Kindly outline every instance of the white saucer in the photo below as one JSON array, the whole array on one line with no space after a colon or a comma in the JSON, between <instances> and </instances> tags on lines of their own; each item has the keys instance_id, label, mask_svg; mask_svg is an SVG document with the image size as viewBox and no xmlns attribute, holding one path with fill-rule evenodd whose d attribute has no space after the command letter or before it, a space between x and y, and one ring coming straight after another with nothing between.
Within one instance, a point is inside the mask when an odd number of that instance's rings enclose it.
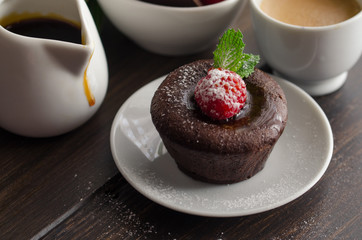
<instances>
[{"instance_id":1,"label":"white saucer","mask_svg":"<svg viewBox=\"0 0 362 240\"><path fill-rule=\"evenodd\" d=\"M333 136L329 122L324 113L315 101L306 93L294 84L273 76L279 83L284 90L288 101L289 119L284 132L275 147L263 170L250 179L239 183L227 185L218 185L205 183L194 180L181 172L165 149L159 136L151 121L150 110L150 103L155 91L164 78L159 78L138 90L120 108L113 122L110 139L113 157L117 166L124 177L135 189L148 198L159 204L177 211L202 216L222 217L241 216L263 212L283 205L299 197L311 188L322 176L327 168L332 156L333 146Z\"/></svg>"}]
</instances>

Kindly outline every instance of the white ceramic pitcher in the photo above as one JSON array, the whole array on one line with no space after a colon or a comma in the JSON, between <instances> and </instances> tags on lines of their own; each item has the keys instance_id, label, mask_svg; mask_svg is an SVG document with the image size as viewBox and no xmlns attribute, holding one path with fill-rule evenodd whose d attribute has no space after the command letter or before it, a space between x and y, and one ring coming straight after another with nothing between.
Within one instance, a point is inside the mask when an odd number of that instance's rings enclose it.
<instances>
[{"instance_id":1,"label":"white ceramic pitcher","mask_svg":"<svg viewBox=\"0 0 362 240\"><path fill-rule=\"evenodd\" d=\"M0 0L0 23L11 15L16 16L56 16L79 24L81 28L82 44L78 44L62 41L22 36L11 32L0 26L0 127L20 135L34 137L48 137L62 134L72 130L84 123L97 111L105 96L108 83L108 69L104 50L92 17L87 6L83 0Z\"/></svg>"}]
</instances>

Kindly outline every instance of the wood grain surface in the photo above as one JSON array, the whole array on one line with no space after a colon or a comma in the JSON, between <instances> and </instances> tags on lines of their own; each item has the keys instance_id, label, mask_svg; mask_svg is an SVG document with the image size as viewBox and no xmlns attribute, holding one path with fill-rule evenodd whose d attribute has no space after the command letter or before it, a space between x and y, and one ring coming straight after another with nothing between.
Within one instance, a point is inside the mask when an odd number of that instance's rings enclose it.
<instances>
[{"instance_id":1,"label":"wood grain surface","mask_svg":"<svg viewBox=\"0 0 362 240\"><path fill-rule=\"evenodd\" d=\"M283 206L263 213L240 217L226 218L214 218L194 216L177 212L161 206L149 200L132 188L117 170L112 157L109 141L111 125L116 113L124 101L143 85L171 71L179 66L197 59L211 58L213 49L209 49L201 53L189 56L174 57L157 55L143 50L118 31L106 20L100 34L106 51L110 74L108 92L104 102L96 115L80 128L58 137L39 139L21 137L0 129L0 239L216 239L284 239L362 239L361 201L362 197L361 181L362 153L362 59L351 69L346 84L338 91L326 96L315 98L326 114L331 124L334 136L334 148L332 160L324 176L314 187L302 196ZM248 5L233 25L244 32L247 52L258 53L250 21ZM268 69L263 60L259 66Z\"/></svg>"}]
</instances>

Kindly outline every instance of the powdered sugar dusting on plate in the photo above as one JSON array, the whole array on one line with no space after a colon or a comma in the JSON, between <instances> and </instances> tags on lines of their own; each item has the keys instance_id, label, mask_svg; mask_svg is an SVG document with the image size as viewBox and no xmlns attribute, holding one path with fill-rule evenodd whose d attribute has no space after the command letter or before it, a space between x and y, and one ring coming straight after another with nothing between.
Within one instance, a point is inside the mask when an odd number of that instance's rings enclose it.
<instances>
[{"instance_id":1,"label":"powdered sugar dusting on plate","mask_svg":"<svg viewBox=\"0 0 362 240\"><path fill-rule=\"evenodd\" d=\"M222 186L200 183L195 181L194 184L201 188L191 189L184 189L180 187L172 185L168 179L164 179L154 170L146 168L127 169L129 175L133 176L132 182L143 182L142 187L142 191L148 196L154 196L154 201L185 210L190 209L197 209L201 211L221 211L230 212L243 210L253 212L254 209L263 208L269 205L277 204L281 199L286 198L298 191L303 183L299 182L289 174L280 179L277 183L273 183L263 190L256 193L248 194L242 191L243 183ZM232 197L228 196L227 192L233 192Z\"/></svg>"},{"instance_id":2,"label":"powdered sugar dusting on plate","mask_svg":"<svg viewBox=\"0 0 362 240\"><path fill-rule=\"evenodd\" d=\"M156 202L160 203L178 210L194 212L196 208L201 216L207 211L209 214L223 212L223 213L244 212L247 214L251 214L272 205L279 205L282 199L288 199L299 191L305 183L304 177L305 173L305 168L295 168L295 164L299 165L298 161L303 161L302 153L292 164L285 164L288 169L282 172L275 171L271 168L275 173L272 181L266 181L263 172L248 180L235 184L221 185L209 184L194 180L182 173L167 153L161 157L156 159L152 162L145 162L136 167L128 167L123 169L127 176L131 176L131 182L134 187ZM254 187L250 187L249 185L259 185L259 191L255 191ZM138 189L141 185L142 189Z\"/></svg>"}]
</instances>

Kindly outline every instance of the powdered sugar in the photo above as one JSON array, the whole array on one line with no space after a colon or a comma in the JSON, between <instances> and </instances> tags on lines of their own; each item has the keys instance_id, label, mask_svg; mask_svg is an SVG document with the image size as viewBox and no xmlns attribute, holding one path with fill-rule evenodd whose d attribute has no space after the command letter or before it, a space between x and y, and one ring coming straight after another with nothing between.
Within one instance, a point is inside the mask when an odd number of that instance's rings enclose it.
<instances>
[{"instance_id":1,"label":"powdered sugar","mask_svg":"<svg viewBox=\"0 0 362 240\"><path fill-rule=\"evenodd\" d=\"M117 197L117 194L114 195L106 193L103 195L97 196L96 202L99 202L99 206L95 208L90 217L95 221L99 228L103 229L102 234L93 239L137 239L142 237L146 240L147 236L153 239L158 232L156 228L152 223L143 221L144 220L140 218L138 213L128 206L130 204Z\"/></svg>"}]
</instances>

